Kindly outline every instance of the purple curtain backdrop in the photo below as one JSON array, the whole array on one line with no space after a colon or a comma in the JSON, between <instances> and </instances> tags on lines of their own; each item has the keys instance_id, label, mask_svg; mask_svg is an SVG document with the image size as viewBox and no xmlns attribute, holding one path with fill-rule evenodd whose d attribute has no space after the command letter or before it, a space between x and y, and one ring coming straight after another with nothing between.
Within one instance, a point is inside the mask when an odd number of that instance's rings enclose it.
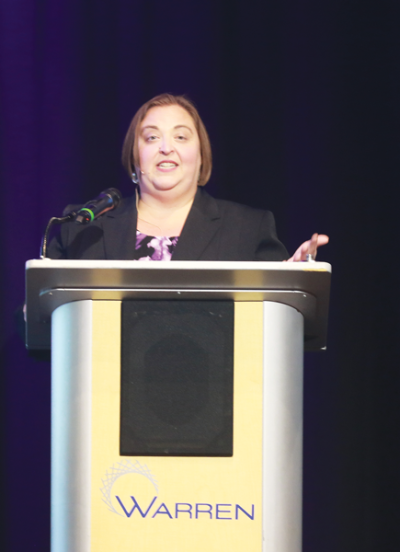
<instances>
[{"instance_id":1,"label":"purple curtain backdrop","mask_svg":"<svg viewBox=\"0 0 400 552\"><path fill-rule=\"evenodd\" d=\"M0 7L0 92L2 217L0 245L4 266L1 272L1 426L3 446L1 465L2 530L0 548L8 552L49 551L50 511L50 373L48 361L30 358L15 330L14 312L24 299L24 261L38 256L41 234L49 217L60 214L65 204L83 202L111 185L130 195L131 184L120 166L120 148L130 120L139 105L159 92L186 93L195 101L210 133L216 165L208 189L216 196L270 209L275 213L280 236L291 252L314 231L329 233L332 241L319 256L334 265L328 352L306 356L305 393L304 512L304 552L398 552L400 545L399 347L398 238L400 83L400 3L393 1L315 0L251 3L240 0L171 0L168 4L155 0L116 0L110 3L91 0L2 0Z\"/></svg>"}]
</instances>

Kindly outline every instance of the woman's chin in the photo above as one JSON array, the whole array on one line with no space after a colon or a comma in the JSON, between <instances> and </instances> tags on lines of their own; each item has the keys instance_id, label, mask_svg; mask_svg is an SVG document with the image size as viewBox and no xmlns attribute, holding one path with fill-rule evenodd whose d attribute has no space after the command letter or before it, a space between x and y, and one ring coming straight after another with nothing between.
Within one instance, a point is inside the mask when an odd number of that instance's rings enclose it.
<instances>
[{"instance_id":1,"label":"woman's chin","mask_svg":"<svg viewBox=\"0 0 400 552\"><path fill-rule=\"evenodd\" d=\"M165 178L161 178L163 179L158 179L152 183L154 191L154 193L160 193L183 194L187 194L187 193L197 189L197 184L192 182L188 183L183 182L180 180ZM149 190L150 195L152 190Z\"/></svg>"}]
</instances>

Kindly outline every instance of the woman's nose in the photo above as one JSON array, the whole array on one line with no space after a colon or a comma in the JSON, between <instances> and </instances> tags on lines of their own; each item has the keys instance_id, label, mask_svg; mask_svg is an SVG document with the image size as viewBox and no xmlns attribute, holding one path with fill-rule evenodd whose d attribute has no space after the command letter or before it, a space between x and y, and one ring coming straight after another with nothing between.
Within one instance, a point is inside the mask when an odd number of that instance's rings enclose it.
<instances>
[{"instance_id":1,"label":"woman's nose","mask_svg":"<svg viewBox=\"0 0 400 552\"><path fill-rule=\"evenodd\" d=\"M168 137L163 137L159 149L160 153L167 155L174 151L170 140Z\"/></svg>"}]
</instances>

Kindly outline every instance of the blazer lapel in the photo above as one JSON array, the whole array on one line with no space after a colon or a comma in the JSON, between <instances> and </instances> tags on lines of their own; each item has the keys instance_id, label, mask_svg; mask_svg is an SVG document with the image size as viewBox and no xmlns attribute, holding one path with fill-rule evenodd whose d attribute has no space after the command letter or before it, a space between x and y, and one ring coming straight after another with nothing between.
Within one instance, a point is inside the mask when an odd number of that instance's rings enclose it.
<instances>
[{"instance_id":1,"label":"blazer lapel","mask_svg":"<svg viewBox=\"0 0 400 552\"><path fill-rule=\"evenodd\" d=\"M198 260L206 247L211 241L220 227L221 219L217 203L206 191L199 187L196 193L194 201L172 257L172 260ZM102 220L106 257L110 260L128 260L133 259L135 250L136 240L137 216L135 196L124 199L117 209L105 214Z\"/></svg>"},{"instance_id":2,"label":"blazer lapel","mask_svg":"<svg viewBox=\"0 0 400 552\"><path fill-rule=\"evenodd\" d=\"M171 260L198 260L205 249L219 229L221 222L221 218L217 203L206 191L199 187L197 190L195 198L174 252Z\"/></svg>"},{"instance_id":3,"label":"blazer lapel","mask_svg":"<svg viewBox=\"0 0 400 552\"><path fill-rule=\"evenodd\" d=\"M105 214L103 218L103 225L105 245L106 259L113 260L128 260L133 259L135 250L136 240L137 214L135 202L135 196L123 200L118 208Z\"/></svg>"}]
</instances>

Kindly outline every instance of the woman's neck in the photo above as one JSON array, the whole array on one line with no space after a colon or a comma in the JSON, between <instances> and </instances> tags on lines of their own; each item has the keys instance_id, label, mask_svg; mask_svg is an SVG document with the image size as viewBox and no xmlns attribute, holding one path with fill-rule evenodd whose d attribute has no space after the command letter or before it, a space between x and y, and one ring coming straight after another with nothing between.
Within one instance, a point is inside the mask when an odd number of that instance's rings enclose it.
<instances>
[{"instance_id":1,"label":"woman's neck","mask_svg":"<svg viewBox=\"0 0 400 552\"><path fill-rule=\"evenodd\" d=\"M195 196L178 200L174 198L161 201L149 195L143 194L138 201L138 212L137 229L144 234L156 236L164 236L171 237L180 235L192 205Z\"/></svg>"}]
</instances>

